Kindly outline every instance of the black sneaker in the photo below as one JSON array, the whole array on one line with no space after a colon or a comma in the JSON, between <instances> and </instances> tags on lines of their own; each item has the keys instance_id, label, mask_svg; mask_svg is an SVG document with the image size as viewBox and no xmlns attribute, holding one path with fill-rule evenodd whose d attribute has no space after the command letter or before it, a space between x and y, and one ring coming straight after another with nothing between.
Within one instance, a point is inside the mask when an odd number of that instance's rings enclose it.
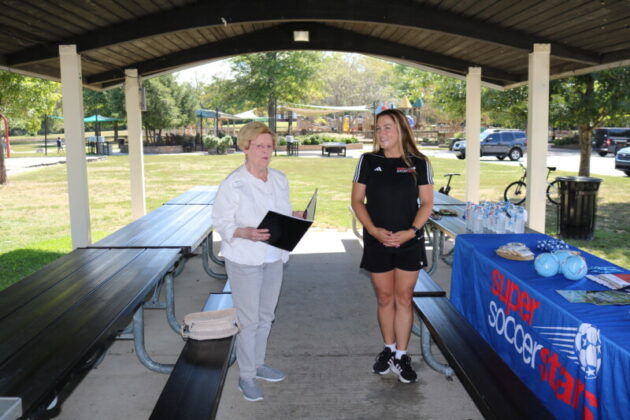
<instances>
[{"instance_id":1,"label":"black sneaker","mask_svg":"<svg viewBox=\"0 0 630 420\"><path fill-rule=\"evenodd\" d=\"M415 382L417 379L417 374L413 369L411 365L411 358L405 354L399 359L392 357L389 362L391 371L399 376L400 382L407 383Z\"/></svg>"},{"instance_id":2,"label":"black sneaker","mask_svg":"<svg viewBox=\"0 0 630 420\"><path fill-rule=\"evenodd\" d=\"M385 347L383 351L378 354L375 360L376 360L373 366L373 372L382 375L387 374L390 370L390 364L393 359L395 353L391 351L388 347Z\"/></svg>"}]
</instances>

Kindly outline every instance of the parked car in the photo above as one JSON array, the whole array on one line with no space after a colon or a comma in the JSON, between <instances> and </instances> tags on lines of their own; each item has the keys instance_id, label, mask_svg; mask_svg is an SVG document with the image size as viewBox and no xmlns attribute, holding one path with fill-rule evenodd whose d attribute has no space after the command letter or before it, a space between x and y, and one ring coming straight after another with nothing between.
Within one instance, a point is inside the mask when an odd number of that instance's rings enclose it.
<instances>
[{"instance_id":1,"label":"parked car","mask_svg":"<svg viewBox=\"0 0 630 420\"><path fill-rule=\"evenodd\" d=\"M480 156L496 156L500 161L508 157L513 161L519 160L523 155L526 149L527 141L525 131L512 129L489 129L480 134ZM453 150L459 159L464 159L466 154L466 140L461 140L454 143Z\"/></svg>"},{"instance_id":2,"label":"parked car","mask_svg":"<svg viewBox=\"0 0 630 420\"><path fill-rule=\"evenodd\" d=\"M623 171L628 176L630 176L630 147L621 148L617 153L615 157L615 169Z\"/></svg>"},{"instance_id":3,"label":"parked car","mask_svg":"<svg viewBox=\"0 0 630 420\"><path fill-rule=\"evenodd\" d=\"M609 153L617 154L618 150L622 148L630 145L630 128L598 128L594 129L592 137L592 145L593 151L596 151L601 157L605 156Z\"/></svg>"}]
</instances>

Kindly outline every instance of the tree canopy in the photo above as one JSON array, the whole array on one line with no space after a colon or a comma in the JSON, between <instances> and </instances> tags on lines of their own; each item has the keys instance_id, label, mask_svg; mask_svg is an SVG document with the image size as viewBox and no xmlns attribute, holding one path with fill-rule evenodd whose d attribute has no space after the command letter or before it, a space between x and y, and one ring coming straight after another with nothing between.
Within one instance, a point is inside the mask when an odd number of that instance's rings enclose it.
<instances>
[{"instance_id":1,"label":"tree canopy","mask_svg":"<svg viewBox=\"0 0 630 420\"><path fill-rule=\"evenodd\" d=\"M579 175L588 176L590 172L591 139L593 128L600 126L623 125L630 125L630 67L624 67L553 81L550 88L551 93L550 118L555 126L566 128L579 128L580 144L581 155Z\"/></svg>"}]
</instances>

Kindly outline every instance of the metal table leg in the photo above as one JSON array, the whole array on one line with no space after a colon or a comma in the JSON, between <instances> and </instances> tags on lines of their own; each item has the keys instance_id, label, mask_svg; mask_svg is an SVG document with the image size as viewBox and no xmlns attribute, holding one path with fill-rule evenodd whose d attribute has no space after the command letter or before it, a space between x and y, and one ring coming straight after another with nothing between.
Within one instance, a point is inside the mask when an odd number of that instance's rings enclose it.
<instances>
[{"instance_id":1,"label":"metal table leg","mask_svg":"<svg viewBox=\"0 0 630 420\"><path fill-rule=\"evenodd\" d=\"M427 272L430 276L437 270L437 266L440 254L442 252L440 244L441 242L441 238L443 237L443 233L436 228L432 227L432 234L433 238L432 245L433 247L432 252L431 267Z\"/></svg>"},{"instance_id":2,"label":"metal table leg","mask_svg":"<svg viewBox=\"0 0 630 420\"><path fill-rule=\"evenodd\" d=\"M144 307L140 306L135 313L133 318L134 338L134 346L137 357L144 366L151 370L161 373L170 374L173 369L174 365L170 364L164 364L154 361L148 354L145 347L144 338L144 320L143 313Z\"/></svg>"},{"instance_id":3,"label":"metal table leg","mask_svg":"<svg viewBox=\"0 0 630 420\"><path fill-rule=\"evenodd\" d=\"M454 373L453 369L446 364L439 363L434 357L431 351L431 341L432 341L429 330L423 322L420 322L420 327L414 324L412 327L412 333L421 338L421 352L423 359L427 364L431 368L439 373L444 374L448 380L452 380Z\"/></svg>"},{"instance_id":4,"label":"metal table leg","mask_svg":"<svg viewBox=\"0 0 630 420\"><path fill-rule=\"evenodd\" d=\"M209 248L209 254L208 254L211 260L216 264L224 266L225 265L225 261L214 254L214 250L212 245L213 243L213 232L212 230L209 234L208 238L209 244L208 242Z\"/></svg>"},{"instance_id":5,"label":"metal table leg","mask_svg":"<svg viewBox=\"0 0 630 420\"><path fill-rule=\"evenodd\" d=\"M203 241L202 248L202 261L204 269L208 275L217 279L222 280L226 280L228 275L214 272L209 265L208 258L210 258L211 252L211 248L210 235Z\"/></svg>"},{"instance_id":6,"label":"metal table leg","mask_svg":"<svg viewBox=\"0 0 630 420\"><path fill-rule=\"evenodd\" d=\"M177 335L181 334L181 326L178 322L175 315L174 290L174 285L173 276L171 273L167 273L164 278L165 285L166 305L166 314L169 325L175 332Z\"/></svg>"}]
</instances>

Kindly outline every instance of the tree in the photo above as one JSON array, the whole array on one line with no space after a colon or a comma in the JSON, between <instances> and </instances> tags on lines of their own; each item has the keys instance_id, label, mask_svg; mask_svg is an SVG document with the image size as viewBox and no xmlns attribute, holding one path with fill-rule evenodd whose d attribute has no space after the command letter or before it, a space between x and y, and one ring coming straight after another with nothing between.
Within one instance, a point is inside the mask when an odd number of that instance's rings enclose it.
<instances>
[{"instance_id":1,"label":"tree","mask_svg":"<svg viewBox=\"0 0 630 420\"><path fill-rule=\"evenodd\" d=\"M568 128L578 127L580 140L580 161L579 176L590 176L591 139L593 128L608 125L629 125L630 119L630 67L623 67L554 81L550 85L551 100L550 109L550 117L555 127Z\"/></svg>"},{"instance_id":2,"label":"tree","mask_svg":"<svg viewBox=\"0 0 630 420\"><path fill-rule=\"evenodd\" d=\"M494 89L484 88L481 95L482 108L486 121L491 123L496 126L511 128L525 128L527 124L528 94L528 90L527 85L502 91L499 91Z\"/></svg>"},{"instance_id":3,"label":"tree","mask_svg":"<svg viewBox=\"0 0 630 420\"><path fill-rule=\"evenodd\" d=\"M0 113L6 116L12 124L24 127L31 133L36 133L41 126L44 115L50 113L61 97L59 84L54 82L24 76L0 70ZM6 179L6 169L4 163L4 155L0 152L0 183Z\"/></svg>"},{"instance_id":4,"label":"tree","mask_svg":"<svg viewBox=\"0 0 630 420\"><path fill-rule=\"evenodd\" d=\"M317 75L322 81L321 91L309 99L311 102L321 98L321 102L325 105L337 106L350 105L370 105L375 101L392 99L396 94L391 82L394 75L392 71L393 65L387 62L369 57L353 54L330 53L323 56L322 63Z\"/></svg>"},{"instance_id":5,"label":"tree","mask_svg":"<svg viewBox=\"0 0 630 420\"><path fill-rule=\"evenodd\" d=\"M232 81L225 83L224 87L231 87L230 93L242 103L246 103L259 108L266 106L270 123L271 129L275 131L275 118L277 101L286 102L300 102L316 91L320 82L315 76L321 61L321 53L305 51L285 52L270 52L240 56L231 60L231 70L234 76Z\"/></svg>"},{"instance_id":6,"label":"tree","mask_svg":"<svg viewBox=\"0 0 630 420\"><path fill-rule=\"evenodd\" d=\"M195 118L194 112L195 108L198 104L192 88L189 84L182 84L178 83L173 75L168 75L149 79L144 82L144 86L146 90L147 111L143 113L143 123L148 141L151 141L160 136L163 129L171 128L191 124Z\"/></svg>"}]
</instances>

